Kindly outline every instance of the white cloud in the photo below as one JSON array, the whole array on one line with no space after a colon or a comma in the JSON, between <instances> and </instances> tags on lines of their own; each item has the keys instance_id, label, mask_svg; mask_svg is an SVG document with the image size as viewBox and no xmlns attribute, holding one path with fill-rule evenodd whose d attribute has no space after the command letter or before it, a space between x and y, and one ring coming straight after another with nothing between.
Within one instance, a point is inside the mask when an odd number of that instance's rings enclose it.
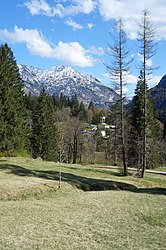
<instances>
[{"instance_id":1,"label":"white cloud","mask_svg":"<svg viewBox=\"0 0 166 250\"><path fill-rule=\"evenodd\" d=\"M98 48L93 45L92 45L89 50L91 54L100 56L104 54L105 53L103 48L102 47L98 47Z\"/></svg>"},{"instance_id":2,"label":"white cloud","mask_svg":"<svg viewBox=\"0 0 166 250\"><path fill-rule=\"evenodd\" d=\"M152 67L153 66L153 62L152 59L148 59L147 61L146 59L146 64L148 67ZM143 62L143 57L139 52L138 54L138 60L142 62Z\"/></svg>"},{"instance_id":3,"label":"white cloud","mask_svg":"<svg viewBox=\"0 0 166 250\"><path fill-rule=\"evenodd\" d=\"M52 16L57 15L60 17L70 16L79 14L80 13L88 14L92 12L95 8L95 1L93 0L77 0L65 1L66 2L69 4L64 6L62 3L59 3L54 6L50 6L45 0L32 0L30 1L23 4L23 5L27 7L32 15L40 15L40 14L48 16ZM60 1L63 2L65 2L64 1Z\"/></svg>"},{"instance_id":4,"label":"white cloud","mask_svg":"<svg viewBox=\"0 0 166 250\"><path fill-rule=\"evenodd\" d=\"M89 67L93 66L94 60L91 56L90 57L89 51L85 50L78 42L63 43L62 41L59 41L58 45L54 46L44 37L42 33L35 29L25 29L19 28L15 25L13 33L7 30L8 29L0 30L0 39L6 41L10 43L25 43L27 48L33 55L37 55L42 57L53 58L57 59L67 64L73 65L74 66L85 67Z\"/></svg>"},{"instance_id":5,"label":"white cloud","mask_svg":"<svg viewBox=\"0 0 166 250\"><path fill-rule=\"evenodd\" d=\"M61 60L65 62L76 66L83 67L88 67L93 66L93 58L89 55L87 55L87 51L77 42L63 43L61 40L56 47L54 51L55 55L56 58Z\"/></svg>"},{"instance_id":6,"label":"white cloud","mask_svg":"<svg viewBox=\"0 0 166 250\"><path fill-rule=\"evenodd\" d=\"M39 55L42 57L53 57L52 54L52 50L51 46L42 33L37 30L33 29L25 29L19 28L16 26L15 25L13 33L7 30L8 29L0 30L0 38L11 43L25 43L26 45L26 46L31 53L35 55Z\"/></svg>"},{"instance_id":7,"label":"white cloud","mask_svg":"<svg viewBox=\"0 0 166 250\"><path fill-rule=\"evenodd\" d=\"M148 82L148 85L150 88L153 87L158 84L163 76L151 76Z\"/></svg>"},{"instance_id":8,"label":"white cloud","mask_svg":"<svg viewBox=\"0 0 166 250\"><path fill-rule=\"evenodd\" d=\"M64 23L72 27L74 31L78 29L83 29L83 26L75 22L70 18Z\"/></svg>"},{"instance_id":9,"label":"white cloud","mask_svg":"<svg viewBox=\"0 0 166 250\"><path fill-rule=\"evenodd\" d=\"M149 87L150 87L154 86L159 83L159 82L162 77L163 76L155 76L151 75L150 77L149 75L148 83ZM130 74L126 76L126 82L127 84L131 84L136 85L138 80L138 76L132 75L134 74Z\"/></svg>"},{"instance_id":10,"label":"white cloud","mask_svg":"<svg viewBox=\"0 0 166 250\"><path fill-rule=\"evenodd\" d=\"M142 10L146 8L150 11L152 18L152 20L157 29L158 34L160 39L166 39L166 5L165 0L153 0L149 1L141 0L135 0L134 3L131 3L131 0L96 0L98 4L99 11L101 16L107 21L114 19L116 20L120 18L124 19L126 25L126 29L131 39L135 39L137 35L137 31L136 27L138 27L138 26L139 21L140 23Z\"/></svg>"},{"instance_id":11,"label":"white cloud","mask_svg":"<svg viewBox=\"0 0 166 250\"><path fill-rule=\"evenodd\" d=\"M133 90L133 94L131 91L131 97L134 93L134 90L138 81L138 76L136 76L131 74L127 76L126 77L126 81L128 85L129 83L131 87L132 84L134 88ZM150 77L149 75L148 83L148 87L151 88L157 85L161 79L163 77L161 76L155 76L151 75Z\"/></svg>"},{"instance_id":12,"label":"white cloud","mask_svg":"<svg viewBox=\"0 0 166 250\"><path fill-rule=\"evenodd\" d=\"M154 24L157 28L157 32L160 39L166 39L166 7L165 0L153 0L149 1L141 0L135 0L134 3L131 3L131 0L66 0L56 1L54 5L51 5L48 0L27 0L23 5L27 7L32 15L39 15L54 16L56 15L62 18L67 16L71 16L76 15L81 13L85 14L89 14L97 8L100 14L105 21L109 21L113 19L118 20L116 19L123 18L125 22L125 28L127 32L130 39L136 39L137 35L137 30L138 24L141 19L141 14L143 9L147 8L150 12L152 16L152 20ZM88 27L91 28L94 26L92 23L87 23Z\"/></svg>"},{"instance_id":13,"label":"white cloud","mask_svg":"<svg viewBox=\"0 0 166 250\"><path fill-rule=\"evenodd\" d=\"M60 17L76 15L80 13L89 14L95 9L95 2L92 0L71 0L72 4L69 5L65 7L61 4L57 4L55 8L54 9L54 13L60 16Z\"/></svg>"},{"instance_id":14,"label":"white cloud","mask_svg":"<svg viewBox=\"0 0 166 250\"><path fill-rule=\"evenodd\" d=\"M90 29L94 27L95 25L92 23L87 23L88 28Z\"/></svg>"},{"instance_id":15,"label":"white cloud","mask_svg":"<svg viewBox=\"0 0 166 250\"><path fill-rule=\"evenodd\" d=\"M42 14L48 16L52 16L53 14L52 9L45 0L32 0L29 2L25 2L23 5L27 7L29 10L32 16L33 15L38 15Z\"/></svg>"},{"instance_id":16,"label":"white cloud","mask_svg":"<svg viewBox=\"0 0 166 250\"><path fill-rule=\"evenodd\" d=\"M138 76L135 76L131 74L130 74L126 76L126 82L129 84L136 84L138 80Z\"/></svg>"}]
</instances>

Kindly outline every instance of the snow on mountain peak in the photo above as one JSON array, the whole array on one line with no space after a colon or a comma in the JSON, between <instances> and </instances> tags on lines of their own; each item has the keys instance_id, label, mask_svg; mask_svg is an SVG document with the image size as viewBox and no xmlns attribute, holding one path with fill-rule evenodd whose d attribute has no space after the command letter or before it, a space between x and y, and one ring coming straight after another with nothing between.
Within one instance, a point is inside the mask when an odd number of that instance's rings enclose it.
<instances>
[{"instance_id":1,"label":"snow on mountain peak","mask_svg":"<svg viewBox=\"0 0 166 250\"><path fill-rule=\"evenodd\" d=\"M106 87L107 86L102 85L100 81L91 75L81 73L77 71L71 67L65 67L61 65L52 67L48 69L43 69L35 68L31 66L22 65L18 65L20 73L24 83L24 87L26 92L30 92L35 95L39 95L42 88L44 87L49 94L56 95L60 95L60 93L70 97L76 94L81 102L82 100L86 106L92 99L95 105L102 106L109 106L110 100L113 101L117 100L119 97L117 93L110 88Z\"/></svg>"}]
</instances>

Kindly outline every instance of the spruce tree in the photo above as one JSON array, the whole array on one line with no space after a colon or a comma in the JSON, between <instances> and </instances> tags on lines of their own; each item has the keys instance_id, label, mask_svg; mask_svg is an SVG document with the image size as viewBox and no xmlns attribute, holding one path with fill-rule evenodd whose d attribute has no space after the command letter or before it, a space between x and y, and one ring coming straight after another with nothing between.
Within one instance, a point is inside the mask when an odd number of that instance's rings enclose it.
<instances>
[{"instance_id":1,"label":"spruce tree","mask_svg":"<svg viewBox=\"0 0 166 250\"><path fill-rule=\"evenodd\" d=\"M88 106L88 110L90 110L94 111L94 104L92 100L91 100Z\"/></svg>"},{"instance_id":2,"label":"spruce tree","mask_svg":"<svg viewBox=\"0 0 166 250\"><path fill-rule=\"evenodd\" d=\"M58 157L58 153L57 138L58 135L57 130L55 116L53 101L52 97L48 95L47 94L43 88L37 101L36 108L33 113L32 116L32 135L31 139L32 145L32 154L33 158L40 157L45 160L47 160L56 161Z\"/></svg>"},{"instance_id":3,"label":"spruce tree","mask_svg":"<svg viewBox=\"0 0 166 250\"><path fill-rule=\"evenodd\" d=\"M0 138L1 142L0 147L0 151L3 152L12 153L16 151L19 151L25 148L27 143L26 136L26 115L25 104L22 81L20 77L19 70L16 63L12 50L7 46L9 45L5 44L0 46L0 126Z\"/></svg>"},{"instance_id":4,"label":"spruce tree","mask_svg":"<svg viewBox=\"0 0 166 250\"><path fill-rule=\"evenodd\" d=\"M74 117L77 117L79 113L79 105L80 107L79 102L77 95L75 94L76 95L72 96L71 101L71 112Z\"/></svg>"},{"instance_id":5,"label":"spruce tree","mask_svg":"<svg viewBox=\"0 0 166 250\"><path fill-rule=\"evenodd\" d=\"M132 166L136 167L142 171L144 152L144 90L145 86L144 85L144 80L143 73L141 70L140 75L137 84L135 92L135 96L134 96L132 101L131 120L131 138L129 153L129 161ZM157 147L156 141L157 141L159 134L159 126L155 118L155 114L152 99L149 91L146 94L146 147L147 155L146 157L147 167L153 167L156 161L158 156Z\"/></svg>"},{"instance_id":6,"label":"spruce tree","mask_svg":"<svg viewBox=\"0 0 166 250\"><path fill-rule=\"evenodd\" d=\"M81 102L79 108L79 112L78 116L81 121L87 121L87 110L86 110L84 105L83 102Z\"/></svg>"}]
</instances>

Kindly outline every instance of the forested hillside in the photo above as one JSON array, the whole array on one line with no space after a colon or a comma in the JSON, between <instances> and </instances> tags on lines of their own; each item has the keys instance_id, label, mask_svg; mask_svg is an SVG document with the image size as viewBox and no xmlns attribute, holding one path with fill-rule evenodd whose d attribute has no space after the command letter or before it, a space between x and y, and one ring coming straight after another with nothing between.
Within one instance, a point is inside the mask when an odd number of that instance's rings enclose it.
<instances>
[{"instance_id":1,"label":"forested hillside","mask_svg":"<svg viewBox=\"0 0 166 250\"><path fill-rule=\"evenodd\" d=\"M155 107L157 112L158 118L164 122L166 118L166 74L165 77L164 75L160 81L157 86L156 86L150 90L154 103Z\"/></svg>"}]
</instances>

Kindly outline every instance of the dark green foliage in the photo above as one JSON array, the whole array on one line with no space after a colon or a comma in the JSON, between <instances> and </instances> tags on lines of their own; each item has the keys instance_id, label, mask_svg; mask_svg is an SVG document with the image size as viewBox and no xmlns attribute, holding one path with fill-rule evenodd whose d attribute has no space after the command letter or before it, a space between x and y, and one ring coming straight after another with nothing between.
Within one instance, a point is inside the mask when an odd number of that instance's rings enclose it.
<instances>
[{"instance_id":1,"label":"dark green foliage","mask_svg":"<svg viewBox=\"0 0 166 250\"><path fill-rule=\"evenodd\" d=\"M90 110L94 111L94 104L92 100L91 100L88 107L88 110Z\"/></svg>"},{"instance_id":2,"label":"dark green foliage","mask_svg":"<svg viewBox=\"0 0 166 250\"><path fill-rule=\"evenodd\" d=\"M78 109L80 108L79 101L77 95L73 95L75 96L72 96L71 101L71 111L73 116L76 117L78 116L80 110Z\"/></svg>"},{"instance_id":3,"label":"dark green foliage","mask_svg":"<svg viewBox=\"0 0 166 250\"><path fill-rule=\"evenodd\" d=\"M166 139L166 115L164 120L163 127L164 125L163 132L163 139Z\"/></svg>"},{"instance_id":4,"label":"dark green foliage","mask_svg":"<svg viewBox=\"0 0 166 250\"><path fill-rule=\"evenodd\" d=\"M1 140L0 149L1 153L11 153L23 150L26 146L27 142L26 137L26 116L24 95L22 89L23 87L21 79L19 74L19 70L17 66L16 61L11 50L6 43L0 46L0 142Z\"/></svg>"},{"instance_id":5,"label":"dark green foliage","mask_svg":"<svg viewBox=\"0 0 166 250\"><path fill-rule=\"evenodd\" d=\"M151 89L150 88L150 92L152 96L157 113L156 115L158 119L162 122L166 121L165 120L166 110L166 75L164 76L163 76L158 85Z\"/></svg>"},{"instance_id":6,"label":"dark green foliage","mask_svg":"<svg viewBox=\"0 0 166 250\"><path fill-rule=\"evenodd\" d=\"M68 102L67 98L63 95L63 93L60 94L59 103L59 108L61 109L67 107L68 103Z\"/></svg>"},{"instance_id":7,"label":"dark green foliage","mask_svg":"<svg viewBox=\"0 0 166 250\"><path fill-rule=\"evenodd\" d=\"M142 71L141 71L137 84L136 90L135 91L135 95L133 99L133 104L131 112L131 129L130 133L129 154L129 164L134 167L141 168L142 164L143 150L144 126L144 102L143 98L144 94L144 84ZM146 99L146 107L147 111L146 114L147 148L147 167L152 167L157 163L158 159L157 144L157 140L159 137L159 125L155 117L154 109L152 99L150 93L147 92ZM146 87L147 89L147 84Z\"/></svg>"},{"instance_id":8,"label":"dark green foliage","mask_svg":"<svg viewBox=\"0 0 166 250\"><path fill-rule=\"evenodd\" d=\"M79 106L79 111L78 115L79 119L83 121L87 121L87 111L82 101Z\"/></svg>"},{"instance_id":9,"label":"dark green foliage","mask_svg":"<svg viewBox=\"0 0 166 250\"><path fill-rule=\"evenodd\" d=\"M40 157L45 160L57 160L58 155L57 138L58 135L56 125L54 110L53 100L50 96L46 94L45 90L43 89L40 94L40 95L37 100L36 107L33 111L32 114L32 135L31 139L32 147L32 154L33 158Z\"/></svg>"},{"instance_id":10,"label":"dark green foliage","mask_svg":"<svg viewBox=\"0 0 166 250\"><path fill-rule=\"evenodd\" d=\"M63 94L62 92L60 95L61 96L55 96L55 95L51 98L53 98L53 102L56 109L60 109L61 110L66 107L68 106L68 100Z\"/></svg>"}]
</instances>

